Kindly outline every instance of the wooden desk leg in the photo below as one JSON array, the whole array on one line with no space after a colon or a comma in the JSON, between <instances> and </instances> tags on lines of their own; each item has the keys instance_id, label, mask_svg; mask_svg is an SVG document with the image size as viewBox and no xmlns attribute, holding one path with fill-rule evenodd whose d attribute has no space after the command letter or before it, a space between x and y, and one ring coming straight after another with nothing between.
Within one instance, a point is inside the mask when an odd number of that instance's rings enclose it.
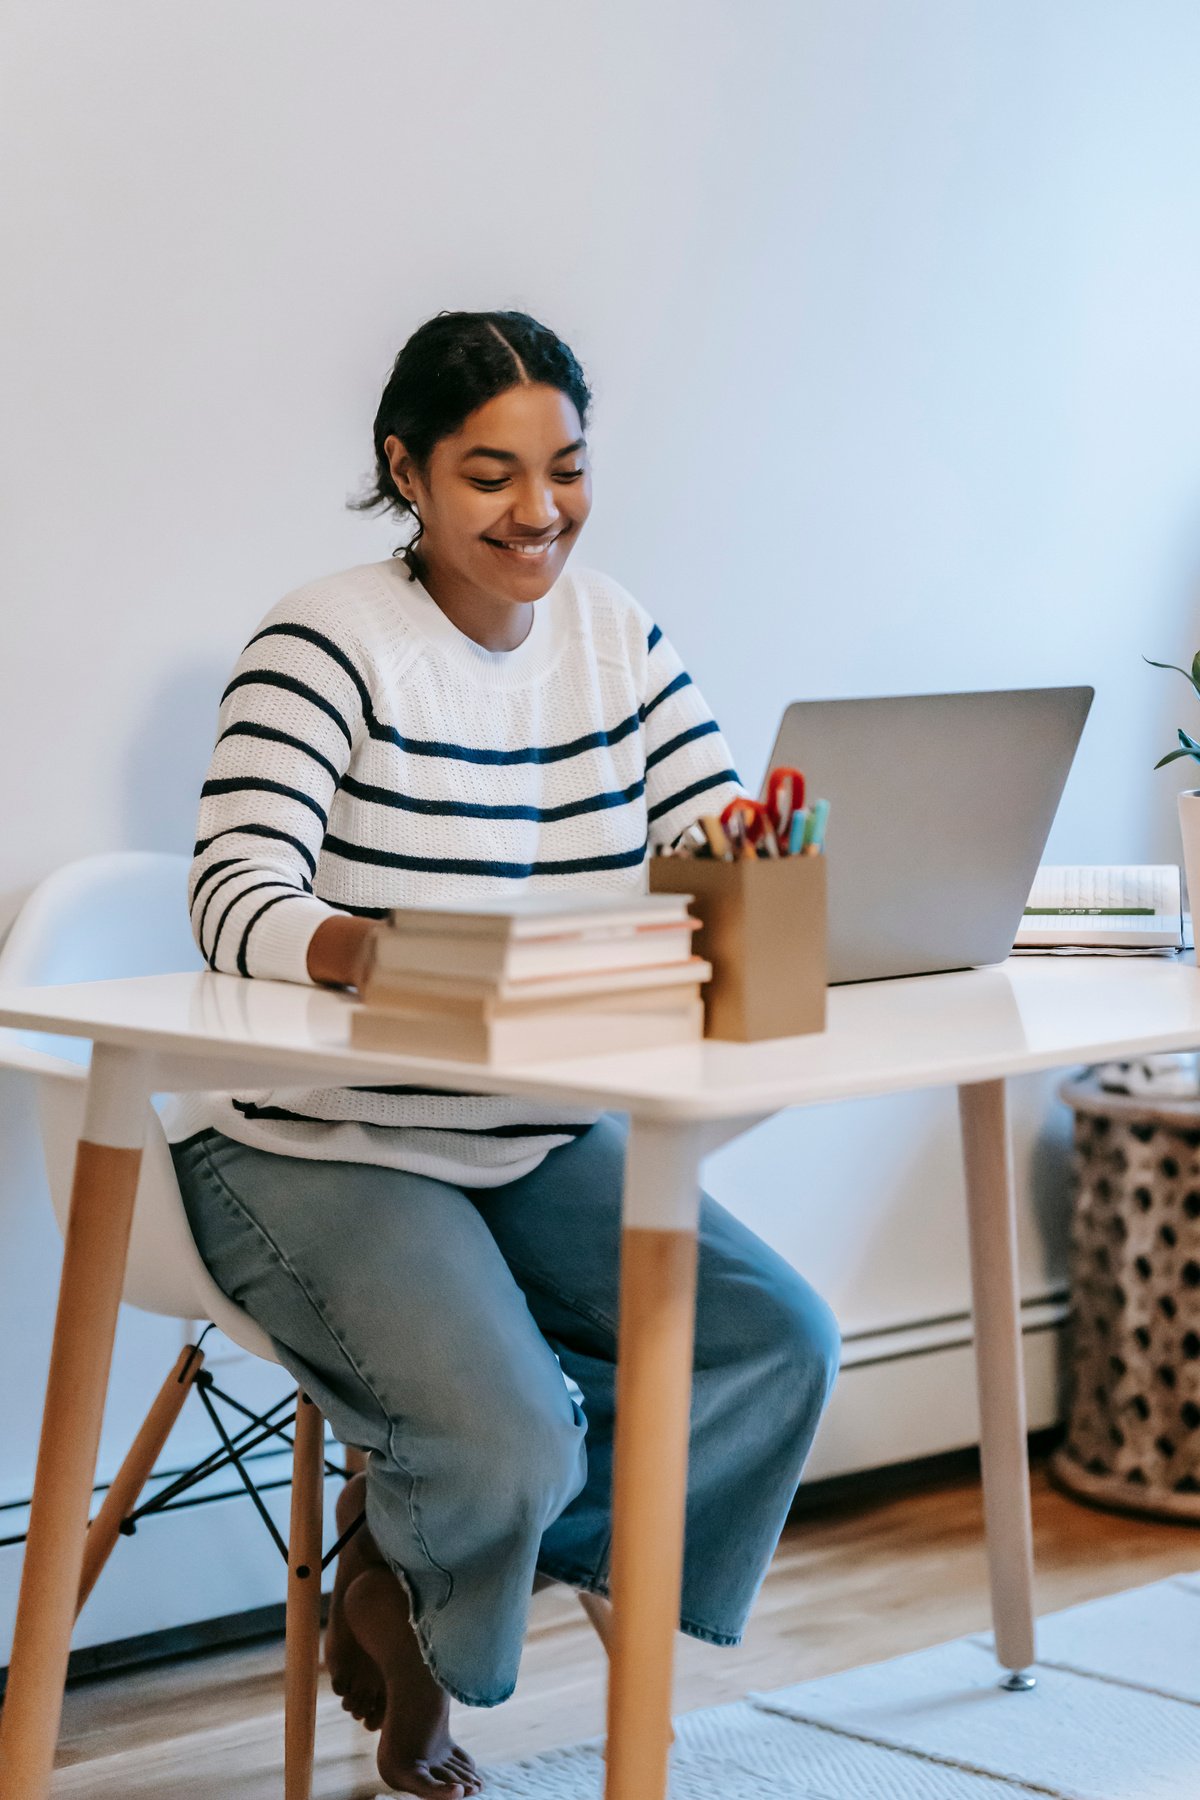
<instances>
[{"instance_id":1,"label":"wooden desk leg","mask_svg":"<svg viewBox=\"0 0 1200 1800\"><path fill-rule=\"evenodd\" d=\"M285 1800L311 1800L319 1671L324 1456L324 1420L320 1411L304 1392L298 1390L291 1503L285 1645Z\"/></svg>"},{"instance_id":2,"label":"wooden desk leg","mask_svg":"<svg viewBox=\"0 0 1200 1800\"><path fill-rule=\"evenodd\" d=\"M1018 1276L1015 1201L1004 1081L997 1080L960 1086L959 1097L968 1214L985 1521L996 1653L1000 1664L1011 1672L1005 1686L1018 1691L1034 1687L1034 1677L1028 1672L1035 1659L1032 1530Z\"/></svg>"},{"instance_id":3,"label":"wooden desk leg","mask_svg":"<svg viewBox=\"0 0 1200 1800\"><path fill-rule=\"evenodd\" d=\"M679 1620L693 1346L701 1133L696 1127L632 1121L627 1149L619 1327L613 1506L612 1603L605 1800L664 1800L667 1782L674 1641Z\"/></svg>"},{"instance_id":4,"label":"wooden desk leg","mask_svg":"<svg viewBox=\"0 0 1200 1800\"><path fill-rule=\"evenodd\" d=\"M150 1076L148 1061L135 1052L98 1046L93 1054L83 1134L78 1147L26 1550L6 1696L0 1721L0 1797L4 1800L43 1800L49 1792L73 1620L80 1583L87 1522L146 1121Z\"/></svg>"}]
</instances>

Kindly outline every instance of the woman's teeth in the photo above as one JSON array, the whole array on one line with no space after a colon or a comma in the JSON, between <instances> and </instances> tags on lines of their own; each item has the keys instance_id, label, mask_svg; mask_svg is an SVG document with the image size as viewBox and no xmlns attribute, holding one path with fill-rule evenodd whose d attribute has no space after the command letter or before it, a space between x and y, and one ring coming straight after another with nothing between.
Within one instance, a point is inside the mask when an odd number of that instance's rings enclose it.
<instances>
[{"instance_id":1,"label":"woman's teeth","mask_svg":"<svg viewBox=\"0 0 1200 1800\"><path fill-rule=\"evenodd\" d=\"M490 540L499 547L525 556L534 558L544 555L558 539L554 538L533 544L500 540Z\"/></svg>"}]
</instances>

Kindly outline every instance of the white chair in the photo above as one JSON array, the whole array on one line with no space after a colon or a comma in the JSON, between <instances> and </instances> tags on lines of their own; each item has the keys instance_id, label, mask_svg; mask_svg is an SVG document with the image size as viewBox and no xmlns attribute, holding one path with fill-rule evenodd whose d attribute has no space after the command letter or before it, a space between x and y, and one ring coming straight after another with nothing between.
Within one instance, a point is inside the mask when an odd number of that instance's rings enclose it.
<instances>
[{"instance_id":1,"label":"white chair","mask_svg":"<svg viewBox=\"0 0 1200 1800\"><path fill-rule=\"evenodd\" d=\"M58 869L29 894L0 952L0 987L35 986L197 969L204 966L191 934L186 902L187 858L159 853L126 852L87 857ZM277 1363L271 1340L211 1279L191 1236L166 1138L156 1112L150 1108L122 1299L136 1308L182 1320L209 1320L242 1349ZM297 1391L286 1619L285 1676L285 1800L310 1800L318 1681L325 1424L318 1407ZM0 1065L35 1076L40 1129L52 1203L60 1228L66 1229L76 1145L82 1132L89 1046L85 1041L0 1029ZM190 1391L210 1383L199 1346L187 1346L170 1372L89 1529L77 1609L82 1607L127 1521ZM582 1607L607 1649L610 1611L602 1598L580 1593ZM344 1471L363 1466L357 1452L349 1451ZM287 1420L266 1427L280 1434Z\"/></svg>"},{"instance_id":2,"label":"white chair","mask_svg":"<svg viewBox=\"0 0 1200 1800\"><path fill-rule=\"evenodd\" d=\"M36 986L201 968L203 964L190 932L186 900L187 858L159 853L118 853L85 858L55 871L28 896L0 952L0 986ZM213 1283L191 1237L165 1134L151 1108L137 1194L123 1299L139 1309L183 1320L210 1320L242 1349L276 1363L270 1338ZM319 1653L325 1427L318 1408L297 1392L288 1575L285 1664L285 1800L310 1800ZM40 1128L51 1200L61 1229L66 1227L76 1146L82 1131L89 1045L84 1041L0 1029L0 1064L35 1077ZM190 1391L207 1383L202 1348L187 1346L170 1372L89 1529L77 1609L81 1608L117 1541ZM277 1408L268 1416L268 1430L284 1431ZM253 1426L231 1440L249 1448Z\"/></svg>"}]
</instances>

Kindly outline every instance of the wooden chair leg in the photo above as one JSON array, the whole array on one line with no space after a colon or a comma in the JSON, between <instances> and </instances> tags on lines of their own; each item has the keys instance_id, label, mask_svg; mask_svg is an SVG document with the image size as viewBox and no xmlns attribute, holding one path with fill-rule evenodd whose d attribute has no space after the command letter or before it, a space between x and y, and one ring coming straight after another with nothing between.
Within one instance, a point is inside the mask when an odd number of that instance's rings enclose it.
<instances>
[{"instance_id":1,"label":"wooden chair leg","mask_svg":"<svg viewBox=\"0 0 1200 1800\"><path fill-rule=\"evenodd\" d=\"M203 1364L203 1353L194 1345L185 1347L153 1403L100 1508L88 1527L76 1611L81 1611L117 1541L121 1523L134 1508Z\"/></svg>"},{"instance_id":2,"label":"wooden chair leg","mask_svg":"<svg viewBox=\"0 0 1200 1800\"><path fill-rule=\"evenodd\" d=\"M597 1635L607 1656L611 1654L612 1608L610 1602L602 1596L580 1589L577 1594L581 1607Z\"/></svg>"},{"instance_id":3,"label":"wooden chair leg","mask_svg":"<svg viewBox=\"0 0 1200 1800\"><path fill-rule=\"evenodd\" d=\"M350 1476L365 1471L367 1466L367 1451L355 1446L343 1446L343 1462L348 1471Z\"/></svg>"},{"instance_id":4,"label":"wooden chair leg","mask_svg":"<svg viewBox=\"0 0 1200 1800\"><path fill-rule=\"evenodd\" d=\"M285 1662L285 1800L310 1800L313 1772L319 1655L324 1459L324 1419L318 1407L304 1394L298 1392L290 1520Z\"/></svg>"}]
</instances>

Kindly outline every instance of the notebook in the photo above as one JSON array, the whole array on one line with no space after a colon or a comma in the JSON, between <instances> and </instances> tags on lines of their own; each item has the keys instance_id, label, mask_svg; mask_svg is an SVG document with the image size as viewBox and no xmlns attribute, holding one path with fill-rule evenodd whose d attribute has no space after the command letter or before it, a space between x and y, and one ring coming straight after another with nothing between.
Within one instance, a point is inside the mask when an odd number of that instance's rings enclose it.
<instances>
[{"instance_id":1,"label":"notebook","mask_svg":"<svg viewBox=\"0 0 1200 1800\"><path fill-rule=\"evenodd\" d=\"M1180 869L1175 865L1119 865L1073 866L1042 865L1035 878L1015 940L1015 950L1043 949L1178 950L1184 946Z\"/></svg>"}]
</instances>

